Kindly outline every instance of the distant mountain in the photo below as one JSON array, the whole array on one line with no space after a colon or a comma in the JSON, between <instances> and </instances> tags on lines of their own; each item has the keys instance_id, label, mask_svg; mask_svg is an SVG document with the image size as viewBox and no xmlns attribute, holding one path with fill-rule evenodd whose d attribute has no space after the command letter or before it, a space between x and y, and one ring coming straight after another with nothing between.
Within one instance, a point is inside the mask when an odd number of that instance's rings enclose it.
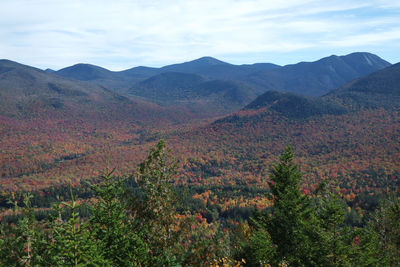
<instances>
[{"instance_id":1,"label":"distant mountain","mask_svg":"<svg viewBox=\"0 0 400 267\"><path fill-rule=\"evenodd\" d=\"M42 70L7 60L0 60L0 115L15 118L60 118L64 119L69 118L74 120L81 119L90 120L94 122L97 120L106 121L119 121L134 122L139 124L147 122L156 116L158 118L163 118L167 121L174 118L173 114L169 114L167 110L159 108L153 104L135 100L121 95L112 90L90 83L67 79ZM94 68L90 66L76 66L80 69L93 69L105 73L102 69ZM87 79L93 73L88 72ZM82 72L80 77L84 78Z\"/></svg>"},{"instance_id":2,"label":"distant mountain","mask_svg":"<svg viewBox=\"0 0 400 267\"><path fill-rule=\"evenodd\" d=\"M171 72L190 73L204 76L213 79L225 79L240 80L240 77L244 78L249 74L258 71L279 68L280 66L270 63L261 63L242 65L235 65L227 63L211 57L203 57L201 58L187 62L165 66L160 68L143 67L145 66L136 67L122 71L110 71L98 66L87 64L78 64L60 70L54 73L63 77L84 81L88 81L117 90L125 91L137 83L156 75ZM257 87L257 85L253 85L253 87Z\"/></svg>"},{"instance_id":3,"label":"distant mountain","mask_svg":"<svg viewBox=\"0 0 400 267\"><path fill-rule=\"evenodd\" d=\"M160 71L171 71L187 73L192 73L202 75L210 78L219 79L226 79L239 80L244 81L246 76L253 72L269 70L278 68L281 66L270 63L259 63L253 64L235 65L227 63L211 57L204 57L191 61L179 64L169 65L161 68Z\"/></svg>"},{"instance_id":4,"label":"distant mountain","mask_svg":"<svg viewBox=\"0 0 400 267\"><path fill-rule=\"evenodd\" d=\"M55 71L55 70L48 68L44 70L45 72L50 73L54 73Z\"/></svg>"},{"instance_id":5,"label":"distant mountain","mask_svg":"<svg viewBox=\"0 0 400 267\"><path fill-rule=\"evenodd\" d=\"M400 106L400 63L398 63L363 77L354 80L341 87L334 90L322 97L307 97L285 92L269 91L259 96L244 108L244 110L256 110L262 108L278 112L290 118L305 118L317 115L330 114L337 115L363 108L373 108L384 107L388 108ZM357 56L361 55L357 54L349 58L353 60Z\"/></svg>"},{"instance_id":6,"label":"distant mountain","mask_svg":"<svg viewBox=\"0 0 400 267\"><path fill-rule=\"evenodd\" d=\"M245 81L252 84L256 84L263 87L267 90L274 90L287 92L291 92L303 95L312 96L321 96L333 89L341 86L354 79L384 68L390 66L388 62L375 55L368 53L354 53L344 56L332 56L324 58L314 62L303 62L291 65L287 65L281 68L253 73L246 77Z\"/></svg>"},{"instance_id":7,"label":"distant mountain","mask_svg":"<svg viewBox=\"0 0 400 267\"><path fill-rule=\"evenodd\" d=\"M200 73L205 70L211 67L216 66L227 66L231 65L231 64L221 61L212 57L204 57L188 62L187 62L165 66L161 68L164 71L187 72L196 73Z\"/></svg>"},{"instance_id":8,"label":"distant mountain","mask_svg":"<svg viewBox=\"0 0 400 267\"><path fill-rule=\"evenodd\" d=\"M186 107L198 113L202 112L208 116L217 114L219 115L229 113L238 110L257 96L260 92L252 88L245 84L236 81L228 80L216 80L207 78L196 74L175 72L169 72L156 75L145 80L137 84L127 92L132 95L141 97L147 101L151 101L166 105Z\"/></svg>"},{"instance_id":9,"label":"distant mountain","mask_svg":"<svg viewBox=\"0 0 400 267\"><path fill-rule=\"evenodd\" d=\"M64 68L56 72L57 75L68 78L72 78L77 80L86 81L90 81L98 79L112 79L113 75L114 74L110 71L104 68L97 66L89 64L77 64L72 66Z\"/></svg>"},{"instance_id":10,"label":"distant mountain","mask_svg":"<svg viewBox=\"0 0 400 267\"><path fill-rule=\"evenodd\" d=\"M384 69L363 77L356 79L341 87L328 93L324 98L329 99L339 99L344 103L353 107L364 107L369 108L384 107L388 108L396 106L400 106L400 62Z\"/></svg>"},{"instance_id":11,"label":"distant mountain","mask_svg":"<svg viewBox=\"0 0 400 267\"><path fill-rule=\"evenodd\" d=\"M72 79L94 83L98 85L107 87L116 91L118 91L129 88L134 84L142 80L152 76L158 73L158 69L145 67L137 67L123 71L117 72L111 71L107 69L97 66L89 64L80 64L82 63L67 67L53 73L57 75L66 78Z\"/></svg>"},{"instance_id":12,"label":"distant mountain","mask_svg":"<svg viewBox=\"0 0 400 267\"><path fill-rule=\"evenodd\" d=\"M97 66L86 64L79 64L59 70L53 74L64 77L89 82L112 89L120 93L127 93L146 100L158 103L189 106L195 102L197 107L202 106L195 112L200 112L205 106L209 110L211 104L225 107L224 110L228 113L239 109L248 104L258 96L267 91L291 92L299 95L310 96L320 96L355 79L391 65L389 63L375 55L368 53L354 53L344 56L330 56L314 62L303 62L282 67L271 63L263 63L235 65L210 57L203 57L192 61L165 66L161 68L137 67L122 71L114 72ZM217 81L218 86L217 90L226 92L217 94L206 90L210 84L200 84L206 81ZM231 93L236 90L237 94Z\"/></svg>"}]
</instances>

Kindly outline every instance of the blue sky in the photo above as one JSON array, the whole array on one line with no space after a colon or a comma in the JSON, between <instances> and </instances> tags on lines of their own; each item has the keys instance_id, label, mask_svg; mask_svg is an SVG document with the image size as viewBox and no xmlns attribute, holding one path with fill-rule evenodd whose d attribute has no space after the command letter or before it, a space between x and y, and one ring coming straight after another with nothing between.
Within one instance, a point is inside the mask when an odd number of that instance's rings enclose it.
<instances>
[{"instance_id":1,"label":"blue sky","mask_svg":"<svg viewBox=\"0 0 400 267\"><path fill-rule=\"evenodd\" d=\"M156 67L195 59L204 56L211 56L235 64L262 62L270 62L282 65L306 61L313 61L333 54L342 55L358 51L364 51L374 53L392 63L400 62L400 0L287 0L283 1L261 0L156 0L88 0L84 1L68 0L2 0L0 4L0 57L41 68L50 68L57 69L79 63L89 63L105 67L112 70L120 70L142 65Z\"/></svg>"}]
</instances>

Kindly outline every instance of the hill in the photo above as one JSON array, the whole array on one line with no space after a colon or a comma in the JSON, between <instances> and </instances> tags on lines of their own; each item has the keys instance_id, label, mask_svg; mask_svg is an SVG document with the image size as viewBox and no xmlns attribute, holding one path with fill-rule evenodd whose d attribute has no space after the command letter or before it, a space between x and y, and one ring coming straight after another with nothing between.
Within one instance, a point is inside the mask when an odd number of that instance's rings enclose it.
<instances>
[{"instance_id":1,"label":"hill","mask_svg":"<svg viewBox=\"0 0 400 267\"><path fill-rule=\"evenodd\" d=\"M290 118L307 118L311 116L318 116L326 114L335 114L337 115L345 113L346 109L342 106L338 105L328 102L321 98L314 98L302 96L291 93L280 92L274 91L269 91L258 97L252 102L245 107L244 110L256 110L262 108L266 108L280 113Z\"/></svg>"}]
</instances>

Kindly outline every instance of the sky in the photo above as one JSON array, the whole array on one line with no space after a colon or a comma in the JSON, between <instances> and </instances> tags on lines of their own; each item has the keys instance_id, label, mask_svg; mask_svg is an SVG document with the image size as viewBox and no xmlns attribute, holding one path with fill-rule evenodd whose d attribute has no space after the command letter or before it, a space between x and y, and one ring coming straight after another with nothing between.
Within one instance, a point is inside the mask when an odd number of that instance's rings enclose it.
<instances>
[{"instance_id":1,"label":"sky","mask_svg":"<svg viewBox=\"0 0 400 267\"><path fill-rule=\"evenodd\" d=\"M267 62L283 65L306 61L314 61L326 56L348 54L352 52L371 52L392 63L400 62L400 1L395 0L210 0L62 0L0 0L0 58L8 59L43 69L47 68L58 69L80 63L88 63L114 70L122 70L137 66L148 66L157 67L191 60L205 56L211 56L233 64L248 64L260 62Z\"/></svg>"}]
</instances>

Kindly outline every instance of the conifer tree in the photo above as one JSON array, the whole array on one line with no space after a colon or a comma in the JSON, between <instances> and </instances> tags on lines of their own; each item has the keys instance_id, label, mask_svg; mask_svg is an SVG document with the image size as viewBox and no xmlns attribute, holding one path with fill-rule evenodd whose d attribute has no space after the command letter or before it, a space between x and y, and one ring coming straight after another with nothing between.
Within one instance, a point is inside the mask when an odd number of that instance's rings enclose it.
<instances>
[{"instance_id":1,"label":"conifer tree","mask_svg":"<svg viewBox=\"0 0 400 267\"><path fill-rule=\"evenodd\" d=\"M53 206L53 211L57 216L52 218L47 226L48 232L47 240L41 244L45 249L42 255L42 259L41 266L111 266L111 262L104 257L104 252L101 248L99 241L94 239L89 227L88 222L82 222L78 212L79 206L75 200L71 189L71 203L64 202ZM62 214L63 211L68 211L69 208L70 215L68 219L63 219Z\"/></svg>"},{"instance_id":2,"label":"conifer tree","mask_svg":"<svg viewBox=\"0 0 400 267\"><path fill-rule=\"evenodd\" d=\"M315 196L316 214L319 224L317 227L321 237L320 243L317 245L319 258L319 262L325 266L345 266L349 264L349 258L352 253L352 239L354 235L350 228L344 226L345 214L345 203L336 192L328 191L327 187L325 182L321 182Z\"/></svg>"},{"instance_id":3,"label":"conifer tree","mask_svg":"<svg viewBox=\"0 0 400 267\"><path fill-rule=\"evenodd\" d=\"M125 179L121 179L113 176L113 171L106 171L101 177L100 183L93 186L92 187L96 194L97 198L96 202L91 208L92 215L89 220L90 224L90 229L93 235L99 242L99 246L107 259L111 260L113 266L145 266L147 262L148 247L143 241L141 237L141 233L137 233L134 228L135 222L130 208L125 198L125 189L124 185Z\"/></svg>"},{"instance_id":4,"label":"conifer tree","mask_svg":"<svg viewBox=\"0 0 400 267\"><path fill-rule=\"evenodd\" d=\"M299 185L302 175L299 171L298 166L293 163L293 152L289 145L280 157L280 162L272 167L269 184L270 188L270 192L269 197L273 204L270 210L256 215L253 223L257 229L252 236L250 246L255 250L252 254L264 262L269 260L268 264L287 264L291 266L315 266L320 265L321 261L320 253L318 245L322 240L319 230L319 226L318 221L315 215L315 206L310 198L301 194Z\"/></svg>"}]
</instances>

